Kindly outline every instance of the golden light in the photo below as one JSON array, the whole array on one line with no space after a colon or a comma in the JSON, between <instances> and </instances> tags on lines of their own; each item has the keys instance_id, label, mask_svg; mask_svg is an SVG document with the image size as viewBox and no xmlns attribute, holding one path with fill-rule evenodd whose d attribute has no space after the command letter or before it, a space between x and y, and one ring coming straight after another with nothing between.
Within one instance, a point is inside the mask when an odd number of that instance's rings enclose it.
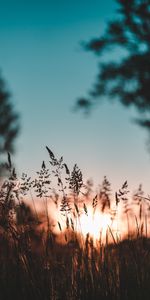
<instances>
[{"instance_id":1,"label":"golden light","mask_svg":"<svg viewBox=\"0 0 150 300\"><path fill-rule=\"evenodd\" d=\"M100 238L100 234L102 238L102 236L106 236L106 232L108 228L108 226L111 226L111 221L110 216L106 213L104 213L104 214L99 211L96 211L93 215L93 210L89 208L88 209L88 214L82 214L80 217L80 218L77 231L81 232L84 235L82 236L86 236L88 234L96 240L97 240Z\"/></svg>"},{"instance_id":2,"label":"golden light","mask_svg":"<svg viewBox=\"0 0 150 300\"><path fill-rule=\"evenodd\" d=\"M98 208L94 212L93 207L89 206L91 205L86 205L87 210L87 214L84 210L82 206L80 209L80 214L78 215L73 216L73 214L63 215L62 214L59 209L57 211L54 205L52 210L52 205L50 205L50 211L53 211L53 219L55 226L54 224L53 230L54 232L57 236L57 240L60 242L64 243L65 242L64 238L66 234L68 239L73 236L70 234L72 230L78 233L82 237L86 239L87 235L88 234L93 240L95 244L96 245L100 240L104 245L106 242L113 242L112 236L113 234L116 239L117 227L117 219L112 222L112 218L109 211L101 212L102 211ZM71 220L73 223L73 228L71 225ZM68 218L68 228L67 226L67 222L66 221Z\"/></svg>"}]
</instances>

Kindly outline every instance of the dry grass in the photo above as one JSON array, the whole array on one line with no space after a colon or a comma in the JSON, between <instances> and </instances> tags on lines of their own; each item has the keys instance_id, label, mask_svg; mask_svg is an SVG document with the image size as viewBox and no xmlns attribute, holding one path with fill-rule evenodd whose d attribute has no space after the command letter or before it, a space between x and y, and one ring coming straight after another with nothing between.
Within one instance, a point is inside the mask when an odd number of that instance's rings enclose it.
<instances>
[{"instance_id":1,"label":"dry grass","mask_svg":"<svg viewBox=\"0 0 150 300\"><path fill-rule=\"evenodd\" d=\"M91 180L84 184L81 170L75 165L71 173L62 158L58 160L47 146L50 162L50 170L43 161L41 169L34 180L25 174L18 180L9 155L6 167L9 177L1 183L0 198L0 300L14 299L59 300L82 300L113 299L117 300L150 299L150 250L149 227L149 197L144 197L141 185L130 201L128 198L128 186L126 181L112 199L111 193L111 185L105 176L96 195L92 190L93 186ZM99 236L95 239L90 232L86 234L83 229L82 217L89 218L91 211L93 220L99 211L101 217L107 214L111 221L104 232L99 228ZM26 199L30 200L30 206L25 201ZM38 206L40 202L40 210Z\"/></svg>"}]
</instances>

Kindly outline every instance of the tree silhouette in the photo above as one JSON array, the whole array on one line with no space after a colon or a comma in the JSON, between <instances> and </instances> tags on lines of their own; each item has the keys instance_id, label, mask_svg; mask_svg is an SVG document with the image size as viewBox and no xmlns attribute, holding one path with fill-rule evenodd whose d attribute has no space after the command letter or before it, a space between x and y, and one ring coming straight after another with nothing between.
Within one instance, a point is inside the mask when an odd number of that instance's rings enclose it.
<instances>
[{"instance_id":1,"label":"tree silhouette","mask_svg":"<svg viewBox=\"0 0 150 300\"><path fill-rule=\"evenodd\" d=\"M140 114L136 121L141 125L149 129L150 129L150 0L116 0L118 5L117 14L118 12L117 18L113 21L108 22L105 33L98 38L92 39L88 43L84 43L84 48L87 50L93 51L100 59L98 76L94 85L87 97L78 99L75 107L86 109L86 111L90 111L92 107L96 104L98 100L103 98L99 96L107 96L108 99L118 99L124 106L135 106ZM110 58L105 59L107 53L110 54ZM111 58L113 52L114 59Z\"/></svg>"},{"instance_id":2,"label":"tree silhouette","mask_svg":"<svg viewBox=\"0 0 150 300\"><path fill-rule=\"evenodd\" d=\"M11 96L7 89L6 85L1 76L0 78L0 154L3 154L7 152L13 153L14 151L14 142L17 135L19 131L19 121L18 114L14 112L13 105L10 100Z\"/></svg>"}]
</instances>

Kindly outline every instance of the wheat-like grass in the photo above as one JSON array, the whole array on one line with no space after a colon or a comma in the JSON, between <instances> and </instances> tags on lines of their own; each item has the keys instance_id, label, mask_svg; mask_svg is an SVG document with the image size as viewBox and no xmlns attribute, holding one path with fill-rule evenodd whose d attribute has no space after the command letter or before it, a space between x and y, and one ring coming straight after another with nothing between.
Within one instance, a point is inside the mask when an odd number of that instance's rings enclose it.
<instances>
[{"instance_id":1,"label":"wheat-like grass","mask_svg":"<svg viewBox=\"0 0 150 300\"><path fill-rule=\"evenodd\" d=\"M63 162L63 158L57 159L51 150L47 146L50 162L50 167L46 166L45 162L42 163L41 170L37 172L37 177L33 180L24 173L21 179L18 179L9 154L7 166L8 176L6 180L1 183L0 198L0 300L19 299L53 300L114 299L118 300L149 299L150 291L150 260L149 219L149 197L144 196L141 185L130 201L128 195L128 185L126 181L115 195L113 200L110 183L106 176L95 195L90 182L84 183L81 170L75 165L72 172L69 171L67 164ZM111 219L106 229L100 228L98 237L94 238L90 231L85 233L83 229L82 217L87 221L91 214L92 221L96 218L98 212L101 219L106 214ZM27 204L25 200L31 198L31 205ZM40 210L36 204L40 202Z\"/></svg>"}]
</instances>

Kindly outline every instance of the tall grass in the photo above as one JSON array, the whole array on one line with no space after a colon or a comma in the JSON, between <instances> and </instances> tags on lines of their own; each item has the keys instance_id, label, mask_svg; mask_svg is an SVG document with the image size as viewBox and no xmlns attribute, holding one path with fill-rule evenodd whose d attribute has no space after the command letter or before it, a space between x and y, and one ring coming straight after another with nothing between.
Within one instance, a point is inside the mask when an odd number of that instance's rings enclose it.
<instances>
[{"instance_id":1,"label":"tall grass","mask_svg":"<svg viewBox=\"0 0 150 300\"><path fill-rule=\"evenodd\" d=\"M12 163L10 155L8 153L8 162L5 166L7 174L6 178L2 180L0 192L0 300L10 299L63 300L113 299L117 300L150 299L150 250L149 227L149 197L144 197L141 185L130 200L129 196L128 185L126 181L113 198L111 194L111 186L106 176L95 194L91 180L84 184L81 170L75 165L71 173L67 165L63 162L63 158L57 159L51 150L47 147L49 158L49 168L44 161L34 180L25 174L18 178ZM102 223L92 223L100 227L92 229L98 233L95 237L92 231L85 231L83 220L95 220L98 213L101 220L105 216L109 217L109 224L101 225Z\"/></svg>"}]
</instances>

